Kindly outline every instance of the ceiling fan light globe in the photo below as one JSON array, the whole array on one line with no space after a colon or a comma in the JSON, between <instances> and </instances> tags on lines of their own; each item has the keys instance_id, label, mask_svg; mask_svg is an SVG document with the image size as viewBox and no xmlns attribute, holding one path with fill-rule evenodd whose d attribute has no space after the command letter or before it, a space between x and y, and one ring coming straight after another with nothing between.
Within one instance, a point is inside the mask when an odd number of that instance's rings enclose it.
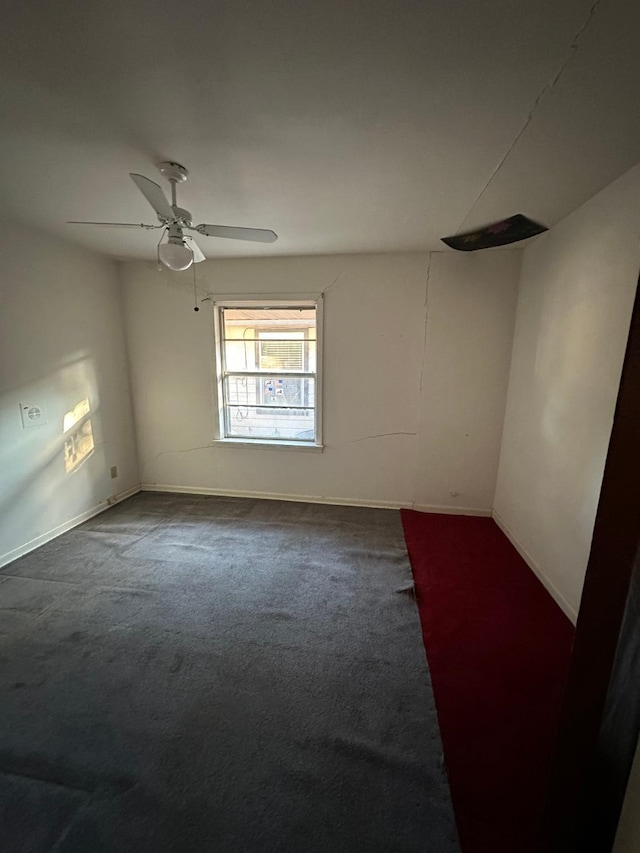
<instances>
[{"instance_id":1,"label":"ceiling fan light globe","mask_svg":"<svg viewBox=\"0 0 640 853\"><path fill-rule=\"evenodd\" d=\"M193 254L191 250L183 245L172 243L164 243L159 248L159 257L163 264L173 271L182 271L188 269L193 262Z\"/></svg>"}]
</instances>

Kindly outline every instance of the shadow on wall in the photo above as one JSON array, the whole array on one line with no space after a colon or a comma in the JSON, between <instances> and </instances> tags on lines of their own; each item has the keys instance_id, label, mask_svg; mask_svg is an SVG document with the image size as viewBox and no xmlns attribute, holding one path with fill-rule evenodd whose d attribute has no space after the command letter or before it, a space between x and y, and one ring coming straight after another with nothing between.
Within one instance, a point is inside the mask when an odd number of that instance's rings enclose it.
<instances>
[{"instance_id":1,"label":"shadow on wall","mask_svg":"<svg viewBox=\"0 0 640 853\"><path fill-rule=\"evenodd\" d=\"M3 393L0 397L0 464L3 475L0 493L0 554L7 553L19 545L44 533L99 502L98 487L107 474L103 449L98 386L93 358L82 354L29 385Z\"/></svg>"}]
</instances>

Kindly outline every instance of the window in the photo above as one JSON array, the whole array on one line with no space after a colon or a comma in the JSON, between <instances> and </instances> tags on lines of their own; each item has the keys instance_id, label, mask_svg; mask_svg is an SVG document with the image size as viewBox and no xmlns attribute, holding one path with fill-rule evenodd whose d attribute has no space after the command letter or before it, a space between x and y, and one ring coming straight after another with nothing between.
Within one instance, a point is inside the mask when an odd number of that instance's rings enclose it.
<instances>
[{"instance_id":1,"label":"window","mask_svg":"<svg viewBox=\"0 0 640 853\"><path fill-rule=\"evenodd\" d=\"M271 300L267 302L247 301L220 302L215 305L219 423L219 439L224 442L281 445L293 447L319 447L321 442L320 401L320 353L321 301Z\"/></svg>"}]
</instances>

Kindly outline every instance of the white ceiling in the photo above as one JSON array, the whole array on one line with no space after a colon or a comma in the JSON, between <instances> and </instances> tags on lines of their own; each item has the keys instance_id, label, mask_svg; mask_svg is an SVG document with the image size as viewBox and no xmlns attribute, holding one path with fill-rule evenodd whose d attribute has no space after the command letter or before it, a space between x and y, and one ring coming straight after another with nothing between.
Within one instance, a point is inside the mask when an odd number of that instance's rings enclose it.
<instances>
[{"instance_id":1,"label":"white ceiling","mask_svg":"<svg viewBox=\"0 0 640 853\"><path fill-rule=\"evenodd\" d=\"M84 229L64 224L69 219L153 222L153 213L127 175L131 170L160 181L155 164L164 159L178 160L192 172L178 202L192 211L197 222L271 228L281 237L273 246L202 237L199 242L209 257L441 249L440 237L518 212L552 225L640 159L640 76L637 53L640 30L640 4L624 0L546 0L520 4L511 0L253 0L153 0L115 2L8 0L0 42L0 191L5 214L120 258L154 258L157 232Z\"/></svg>"}]
</instances>

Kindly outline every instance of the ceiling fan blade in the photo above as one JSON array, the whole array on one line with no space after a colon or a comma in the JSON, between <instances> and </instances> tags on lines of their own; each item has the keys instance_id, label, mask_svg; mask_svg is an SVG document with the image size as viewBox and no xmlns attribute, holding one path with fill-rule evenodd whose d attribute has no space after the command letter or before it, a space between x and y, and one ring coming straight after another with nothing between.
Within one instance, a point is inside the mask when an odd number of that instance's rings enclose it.
<instances>
[{"instance_id":1,"label":"ceiling fan blade","mask_svg":"<svg viewBox=\"0 0 640 853\"><path fill-rule=\"evenodd\" d=\"M161 219L167 220L172 222L176 219L174 213L161 187L157 184L144 176L134 173L130 173L131 178Z\"/></svg>"},{"instance_id":2,"label":"ceiling fan blade","mask_svg":"<svg viewBox=\"0 0 640 853\"><path fill-rule=\"evenodd\" d=\"M259 242L268 243L273 243L278 239L276 233L270 230L249 228L202 224L195 227L195 230L199 233L208 236Z\"/></svg>"},{"instance_id":3,"label":"ceiling fan blade","mask_svg":"<svg viewBox=\"0 0 640 853\"><path fill-rule=\"evenodd\" d=\"M192 251L195 263L199 263L206 260L206 257L193 237L187 236L187 238L189 241L189 247Z\"/></svg>"},{"instance_id":4,"label":"ceiling fan blade","mask_svg":"<svg viewBox=\"0 0 640 853\"><path fill-rule=\"evenodd\" d=\"M150 225L142 223L123 223L105 222L83 221L67 221L67 224L76 224L106 227L125 228L140 228L149 230L166 227L163 225Z\"/></svg>"}]
</instances>

